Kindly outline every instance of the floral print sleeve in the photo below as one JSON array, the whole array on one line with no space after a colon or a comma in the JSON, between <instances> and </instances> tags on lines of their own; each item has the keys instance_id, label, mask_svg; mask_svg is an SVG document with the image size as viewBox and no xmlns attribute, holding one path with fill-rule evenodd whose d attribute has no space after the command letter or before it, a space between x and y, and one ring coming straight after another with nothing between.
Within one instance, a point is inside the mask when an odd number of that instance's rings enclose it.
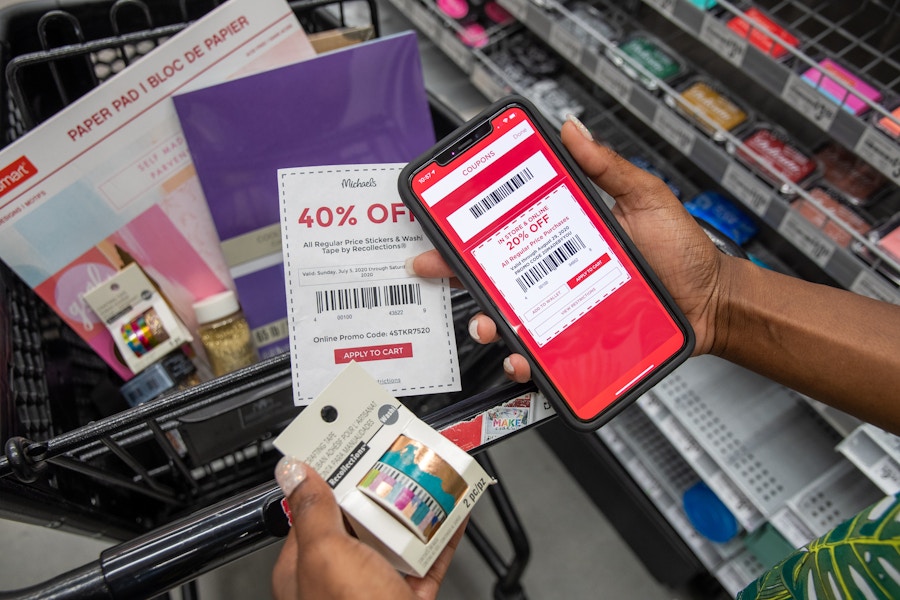
<instances>
[{"instance_id":1,"label":"floral print sleeve","mask_svg":"<svg viewBox=\"0 0 900 600\"><path fill-rule=\"evenodd\" d=\"M885 498L789 556L749 585L737 596L737 600L867 600L900 598L900 500L899 495Z\"/></svg>"}]
</instances>

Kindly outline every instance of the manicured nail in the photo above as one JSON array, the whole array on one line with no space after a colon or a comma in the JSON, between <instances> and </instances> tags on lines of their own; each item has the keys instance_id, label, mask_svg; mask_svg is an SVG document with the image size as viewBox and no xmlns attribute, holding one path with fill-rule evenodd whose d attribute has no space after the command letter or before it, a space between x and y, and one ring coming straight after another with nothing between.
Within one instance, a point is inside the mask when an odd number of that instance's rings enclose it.
<instances>
[{"instance_id":1,"label":"manicured nail","mask_svg":"<svg viewBox=\"0 0 900 600\"><path fill-rule=\"evenodd\" d=\"M468 330L469 334L474 341L479 342L481 341L478 332L478 318L472 318L468 324Z\"/></svg>"},{"instance_id":2,"label":"manicured nail","mask_svg":"<svg viewBox=\"0 0 900 600\"><path fill-rule=\"evenodd\" d=\"M506 357L503 362L503 368L506 373L510 375L514 375L515 371L513 366L509 357Z\"/></svg>"},{"instance_id":3,"label":"manicured nail","mask_svg":"<svg viewBox=\"0 0 900 600\"><path fill-rule=\"evenodd\" d=\"M592 134L588 128L573 114L568 114L566 118L570 122L575 125L579 132L589 141L593 141L594 139Z\"/></svg>"},{"instance_id":4,"label":"manicured nail","mask_svg":"<svg viewBox=\"0 0 900 600\"><path fill-rule=\"evenodd\" d=\"M415 276L417 275L413 267L414 262L416 257L410 257L405 260L404 267L407 274L411 276Z\"/></svg>"},{"instance_id":5,"label":"manicured nail","mask_svg":"<svg viewBox=\"0 0 900 600\"><path fill-rule=\"evenodd\" d=\"M292 457L284 456L279 461L275 469L275 478L286 498L290 496L292 492L304 482L307 476L306 469L303 463Z\"/></svg>"}]
</instances>

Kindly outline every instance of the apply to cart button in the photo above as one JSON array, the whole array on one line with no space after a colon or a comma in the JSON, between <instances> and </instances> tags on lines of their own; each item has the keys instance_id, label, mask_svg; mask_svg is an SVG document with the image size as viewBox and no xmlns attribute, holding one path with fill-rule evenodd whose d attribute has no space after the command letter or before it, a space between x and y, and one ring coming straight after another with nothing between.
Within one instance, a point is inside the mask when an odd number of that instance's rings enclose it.
<instances>
[{"instance_id":1,"label":"apply to cart button","mask_svg":"<svg viewBox=\"0 0 900 600\"><path fill-rule=\"evenodd\" d=\"M412 343L400 343L395 344L350 348L338 349L334 349L335 364L339 364L348 363L354 360L358 362L403 358L409 358L413 356Z\"/></svg>"}]
</instances>

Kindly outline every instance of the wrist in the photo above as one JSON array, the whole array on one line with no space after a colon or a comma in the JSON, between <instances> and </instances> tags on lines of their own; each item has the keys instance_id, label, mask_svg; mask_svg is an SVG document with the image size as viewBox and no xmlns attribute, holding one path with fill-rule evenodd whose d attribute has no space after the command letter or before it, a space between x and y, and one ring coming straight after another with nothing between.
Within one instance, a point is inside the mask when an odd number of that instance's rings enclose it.
<instances>
[{"instance_id":1,"label":"wrist","mask_svg":"<svg viewBox=\"0 0 900 600\"><path fill-rule=\"evenodd\" d=\"M736 349L753 317L749 310L753 305L752 293L758 288L758 272L761 268L745 259L723 255L720 259L717 282L713 301L712 332L711 341L707 353L727 359Z\"/></svg>"}]
</instances>

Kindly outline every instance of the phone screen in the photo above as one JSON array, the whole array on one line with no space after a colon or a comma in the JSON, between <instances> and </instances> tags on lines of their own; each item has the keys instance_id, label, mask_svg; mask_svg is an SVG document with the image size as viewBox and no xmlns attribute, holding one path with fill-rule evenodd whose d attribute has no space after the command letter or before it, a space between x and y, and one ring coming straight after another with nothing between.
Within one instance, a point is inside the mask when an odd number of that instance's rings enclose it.
<instances>
[{"instance_id":1,"label":"phone screen","mask_svg":"<svg viewBox=\"0 0 900 600\"><path fill-rule=\"evenodd\" d=\"M580 420L592 420L656 369L681 351L687 342L685 334L553 150L522 107L510 107L490 119L491 133L454 157L443 156L425 165L412 176L411 189L489 296L571 410Z\"/></svg>"}]
</instances>

